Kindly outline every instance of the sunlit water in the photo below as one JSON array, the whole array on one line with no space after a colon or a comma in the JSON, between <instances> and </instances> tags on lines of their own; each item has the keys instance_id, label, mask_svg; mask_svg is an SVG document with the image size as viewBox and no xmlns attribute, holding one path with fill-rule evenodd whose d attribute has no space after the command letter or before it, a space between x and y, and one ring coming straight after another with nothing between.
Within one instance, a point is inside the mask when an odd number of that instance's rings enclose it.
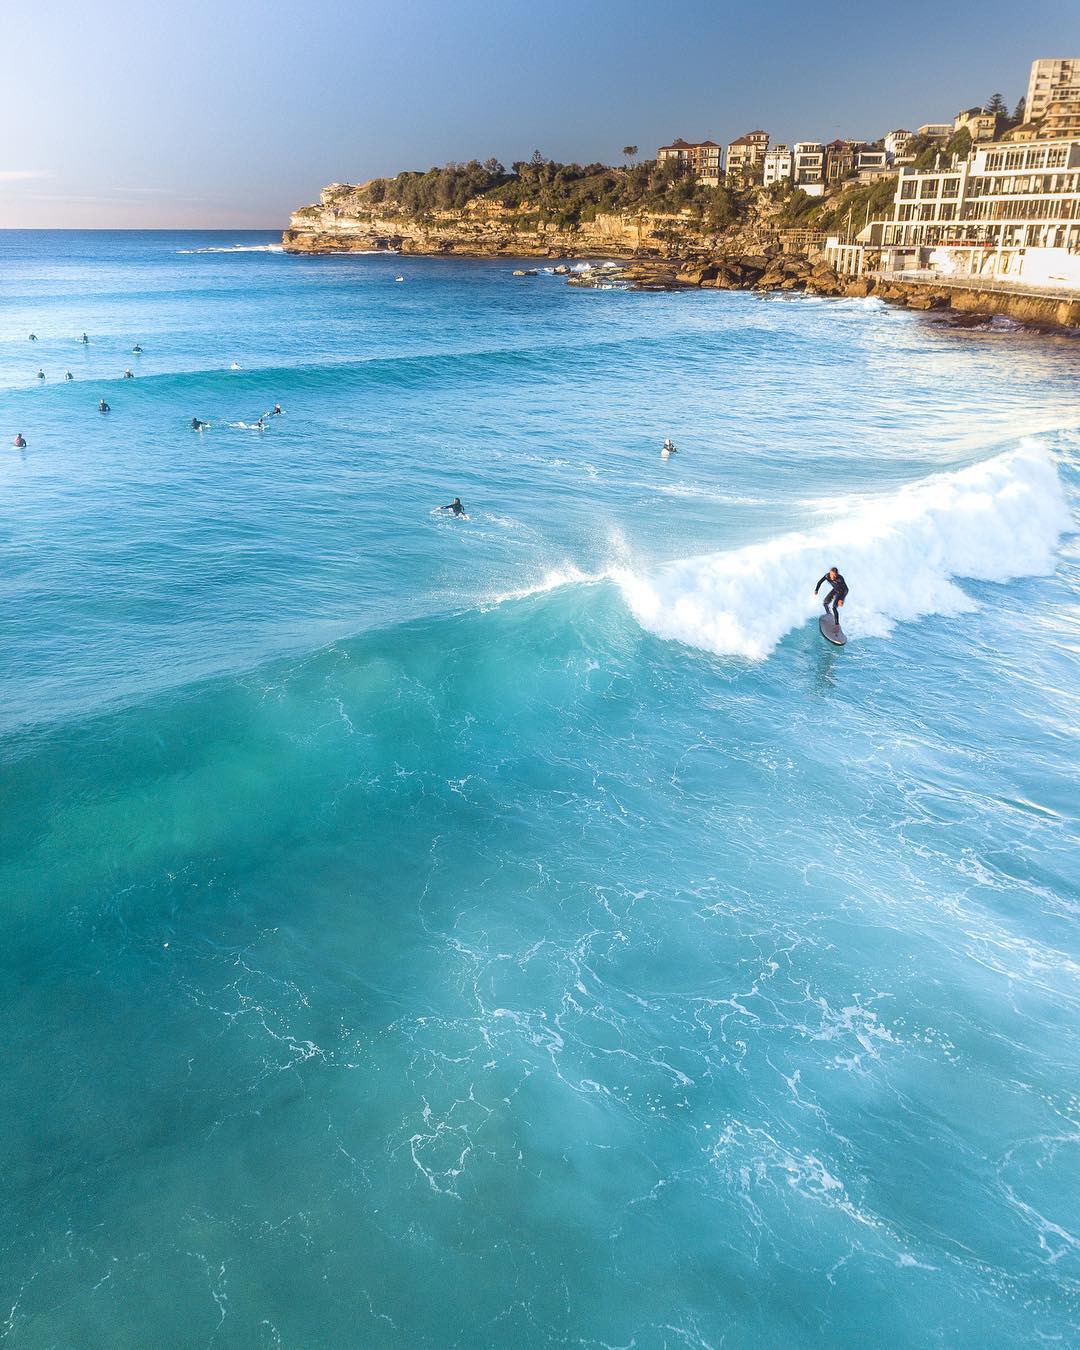
<instances>
[{"instance_id":1,"label":"sunlit water","mask_svg":"<svg viewBox=\"0 0 1080 1350\"><path fill-rule=\"evenodd\" d=\"M1077 811L1079 342L993 325L962 331L868 301L575 291L557 277L512 278L513 263L375 257L295 259L264 249L271 236L0 234L0 936L3 1051L0 1339L14 1346L1003 1346L1074 1343L1080 1332L1080 1058ZM843 651L821 641L812 586L834 561L851 584ZM460 494L470 520L431 513ZM245 427L278 402L284 410L262 433Z\"/></svg>"}]
</instances>

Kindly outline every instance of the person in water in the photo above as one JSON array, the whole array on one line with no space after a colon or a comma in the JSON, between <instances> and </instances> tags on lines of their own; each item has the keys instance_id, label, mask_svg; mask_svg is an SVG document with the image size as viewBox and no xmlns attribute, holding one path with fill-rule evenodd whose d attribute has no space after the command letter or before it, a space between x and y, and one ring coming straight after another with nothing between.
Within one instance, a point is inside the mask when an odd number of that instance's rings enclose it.
<instances>
[{"instance_id":1,"label":"person in water","mask_svg":"<svg viewBox=\"0 0 1080 1350\"><path fill-rule=\"evenodd\" d=\"M84 331L79 341L83 344L88 344L89 341L88 336Z\"/></svg>"},{"instance_id":2,"label":"person in water","mask_svg":"<svg viewBox=\"0 0 1080 1350\"><path fill-rule=\"evenodd\" d=\"M29 337L29 341L35 342L38 340L36 334L30 332Z\"/></svg>"},{"instance_id":3,"label":"person in water","mask_svg":"<svg viewBox=\"0 0 1080 1350\"><path fill-rule=\"evenodd\" d=\"M21 433L16 433L13 443L16 448L26 448L27 443Z\"/></svg>"},{"instance_id":4,"label":"person in water","mask_svg":"<svg viewBox=\"0 0 1080 1350\"><path fill-rule=\"evenodd\" d=\"M66 381L70 381L74 378L72 373L70 370L65 372L65 377L64 377Z\"/></svg>"},{"instance_id":5,"label":"person in water","mask_svg":"<svg viewBox=\"0 0 1080 1350\"><path fill-rule=\"evenodd\" d=\"M670 438L666 438L663 443L662 448L662 454L669 456L674 453L676 453L676 447Z\"/></svg>"},{"instance_id":6,"label":"person in water","mask_svg":"<svg viewBox=\"0 0 1080 1350\"><path fill-rule=\"evenodd\" d=\"M133 373L130 368L126 368L124 372L123 378L128 379L134 379Z\"/></svg>"},{"instance_id":7,"label":"person in water","mask_svg":"<svg viewBox=\"0 0 1080 1350\"><path fill-rule=\"evenodd\" d=\"M191 423L191 429L198 431L200 431L206 427L209 424L197 418L198 417L193 417Z\"/></svg>"},{"instance_id":8,"label":"person in water","mask_svg":"<svg viewBox=\"0 0 1080 1350\"><path fill-rule=\"evenodd\" d=\"M272 416L281 415L282 409L280 404L275 404L270 414Z\"/></svg>"},{"instance_id":9,"label":"person in water","mask_svg":"<svg viewBox=\"0 0 1080 1350\"><path fill-rule=\"evenodd\" d=\"M143 349L141 347L137 342L132 349L133 354L142 354Z\"/></svg>"},{"instance_id":10,"label":"person in water","mask_svg":"<svg viewBox=\"0 0 1080 1350\"><path fill-rule=\"evenodd\" d=\"M46 376L42 368L38 368L37 377L40 380L45 380Z\"/></svg>"},{"instance_id":11,"label":"person in water","mask_svg":"<svg viewBox=\"0 0 1080 1350\"><path fill-rule=\"evenodd\" d=\"M103 413L107 413L111 411L110 405L102 398L99 402L99 412Z\"/></svg>"},{"instance_id":12,"label":"person in water","mask_svg":"<svg viewBox=\"0 0 1080 1350\"><path fill-rule=\"evenodd\" d=\"M437 508L443 511L450 511L456 517L465 515L465 510L460 498L456 497L451 503Z\"/></svg>"},{"instance_id":13,"label":"person in water","mask_svg":"<svg viewBox=\"0 0 1080 1350\"><path fill-rule=\"evenodd\" d=\"M830 611L830 603L832 607L832 615L835 625L839 629L839 621L838 608L843 606L849 590L847 583L834 565L819 579L813 594L817 595L821 587L827 580L830 584L830 589L824 600L824 607L827 615Z\"/></svg>"}]
</instances>

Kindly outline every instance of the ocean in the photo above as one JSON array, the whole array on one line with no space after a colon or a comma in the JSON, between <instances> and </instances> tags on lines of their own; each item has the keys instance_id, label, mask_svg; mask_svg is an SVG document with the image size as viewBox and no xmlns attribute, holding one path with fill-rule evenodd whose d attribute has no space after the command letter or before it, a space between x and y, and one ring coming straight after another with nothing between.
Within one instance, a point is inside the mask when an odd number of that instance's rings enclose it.
<instances>
[{"instance_id":1,"label":"ocean","mask_svg":"<svg viewBox=\"0 0 1080 1350\"><path fill-rule=\"evenodd\" d=\"M980 1347L1075 1343L1080 1335L1080 859L1078 846L1080 342L991 320L967 329L871 301L710 292L669 295L574 289L550 273L515 279L512 260L284 256L271 234L0 232L0 1006L2 1010L0 1341L13 1347ZM843 650L821 640L814 583L834 563L849 581ZM468 521L437 510L460 495Z\"/></svg>"}]
</instances>

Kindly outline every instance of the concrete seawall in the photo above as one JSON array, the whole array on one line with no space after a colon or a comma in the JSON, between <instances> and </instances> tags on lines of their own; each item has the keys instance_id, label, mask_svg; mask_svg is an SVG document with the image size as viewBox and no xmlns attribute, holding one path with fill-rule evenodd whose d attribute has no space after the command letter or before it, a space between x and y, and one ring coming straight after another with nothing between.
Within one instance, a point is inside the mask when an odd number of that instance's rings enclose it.
<instances>
[{"instance_id":1,"label":"concrete seawall","mask_svg":"<svg viewBox=\"0 0 1080 1350\"><path fill-rule=\"evenodd\" d=\"M959 278L951 281L947 278L913 276L909 274L880 275L875 281L874 292L886 299L896 299L919 308L921 298L928 302L925 307L947 307L957 312L990 316L1001 315L1022 323L1048 327L1080 328L1080 292L1070 294L1066 291L999 282L980 285L977 279Z\"/></svg>"}]
</instances>

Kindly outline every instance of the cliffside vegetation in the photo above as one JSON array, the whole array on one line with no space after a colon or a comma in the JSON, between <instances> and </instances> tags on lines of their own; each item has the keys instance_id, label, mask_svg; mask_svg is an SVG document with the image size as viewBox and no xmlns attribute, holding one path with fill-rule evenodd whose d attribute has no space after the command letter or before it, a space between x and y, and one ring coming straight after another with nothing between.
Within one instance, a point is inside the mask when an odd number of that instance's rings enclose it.
<instances>
[{"instance_id":1,"label":"cliffside vegetation","mask_svg":"<svg viewBox=\"0 0 1080 1350\"><path fill-rule=\"evenodd\" d=\"M782 205L777 222L783 227L800 227L819 230L829 233L858 232L867 221L890 216L897 188L897 176L890 176L868 184L851 181L844 185L839 193L823 198L811 198L798 189L791 191Z\"/></svg>"},{"instance_id":2,"label":"cliffside vegetation","mask_svg":"<svg viewBox=\"0 0 1080 1350\"><path fill-rule=\"evenodd\" d=\"M705 187L680 166L647 160L622 168L596 163L586 165L557 163L536 152L530 160L515 162L509 171L495 159L448 165L423 172L406 172L389 179L376 179L355 190L360 203L374 207L392 205L407 215L421 217L436 211L462 211L473 201L486 201L540 216L564 228L594 219L599 215L638 212L676 213L686 211L707 226L719 229L738 222L746 213L748 194L725 187Z\"/></svg>"}]
</instances>

